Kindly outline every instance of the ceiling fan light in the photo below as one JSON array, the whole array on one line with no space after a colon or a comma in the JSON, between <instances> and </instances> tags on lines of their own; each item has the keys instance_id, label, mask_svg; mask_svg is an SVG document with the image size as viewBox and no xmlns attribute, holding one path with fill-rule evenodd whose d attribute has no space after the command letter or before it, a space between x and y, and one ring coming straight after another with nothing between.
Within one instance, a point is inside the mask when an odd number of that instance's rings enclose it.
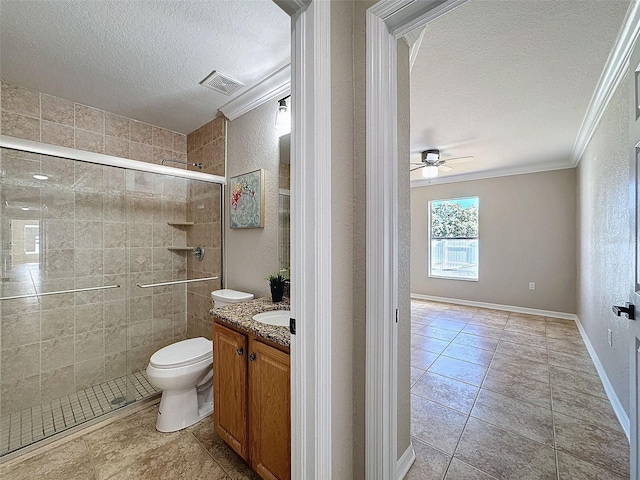
<instances>
[{"instance_id":1,"label":"ceiling fan light","mask_svg":"<svg viewBox=\"0 0 640 480\"><path fill-rule=\"evenodd\" d=\"M425 178L434 178L438 176L438 167L434 165L428 165L422 169L422 176Z\"/></svg>"}]
</instances>

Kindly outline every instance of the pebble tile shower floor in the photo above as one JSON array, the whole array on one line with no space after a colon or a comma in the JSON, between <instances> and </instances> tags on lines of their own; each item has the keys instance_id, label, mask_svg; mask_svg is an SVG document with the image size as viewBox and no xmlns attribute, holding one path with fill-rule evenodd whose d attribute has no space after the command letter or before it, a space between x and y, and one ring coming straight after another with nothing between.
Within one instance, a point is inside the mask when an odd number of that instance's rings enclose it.
<instances>
[{"instance_id":1,"label":"pebble tile shower floor","mask_svg":"<svg viewBox=\"0 0 640 480\"><path fill-rule=\"evenodd\" d=\"M47 404L40 405L0 418L0 456L1 456L97 417L123 406L127 391L127 383L135 388L135 400L142 400L160 392L149 383L144 372L137 372L124 377L118 378L52 401Z\"/></svg>"},{"instance_id":2,"label":"pebble tile shower floor","mask_svg":"<svg viewBox=\"0 0 640 480\"><path fill-rule=\"evenodd\" d=\"M629 442L612 408L576 325L572 321L430 302L412 301L411 396L411 436L417 459L406 478L412 480L485 480L498 479L521 480L620 480L629 478Z\"/></svg>"}]
</instances>

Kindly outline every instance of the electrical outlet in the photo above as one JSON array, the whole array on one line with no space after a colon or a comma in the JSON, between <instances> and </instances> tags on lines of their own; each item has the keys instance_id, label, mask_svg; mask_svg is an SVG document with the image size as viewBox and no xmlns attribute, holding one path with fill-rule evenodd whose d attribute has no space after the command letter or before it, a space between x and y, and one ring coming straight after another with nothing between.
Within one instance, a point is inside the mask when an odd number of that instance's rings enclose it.
<instances>
[{"instance_id":1,"label":"electrical outlet","mask_svg":"<svg viewBox=\"0 0 640 480\"><path fill-rule=\"evenodd\" d=\"M530 290L534 290L536 289L536 285L535 282L529 282L529 288Z\"/></svg>"},{"instance_id":2,"label":"electrical outlet","mask_svg":"<svg viewBox=\"0 0 640 480\"><path fill-rule=\"evenodd\" d=\"M608 329L608 342L609 346L612 346L612 330L610 329Z\"/></svg>"}]
</instances>

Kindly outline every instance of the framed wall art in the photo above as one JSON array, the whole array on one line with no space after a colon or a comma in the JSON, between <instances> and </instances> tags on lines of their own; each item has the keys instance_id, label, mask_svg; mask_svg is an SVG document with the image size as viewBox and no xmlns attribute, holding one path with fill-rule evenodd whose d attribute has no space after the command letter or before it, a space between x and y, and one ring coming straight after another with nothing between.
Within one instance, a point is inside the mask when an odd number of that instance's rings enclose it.
<instances>
[{"instance_id":1,"label":"framed wall art","mask_svg":"<svg viewBox=\"0 0 640 480\"><path fill-rule=\"evenodd\" d=\"M230 228L234 229L249 228L264 228L265 209L264 192L264 169L257 170L230 178L229 186L230 192Z\"/></svg>"}]
</instances>

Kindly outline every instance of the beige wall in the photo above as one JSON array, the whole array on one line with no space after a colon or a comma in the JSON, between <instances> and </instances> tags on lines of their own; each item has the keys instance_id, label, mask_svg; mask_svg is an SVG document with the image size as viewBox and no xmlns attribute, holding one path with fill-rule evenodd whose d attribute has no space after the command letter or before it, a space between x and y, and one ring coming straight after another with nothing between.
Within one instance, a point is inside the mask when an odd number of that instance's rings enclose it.
<instances>
[{"instance_id":1,"label":"beige wall","mask_svg":"<svg viewBox=\"0 0 640 480\"><path fill-rule=\"evenodd\" d=\"M410 277L407 273L410 269L411 262L410 253L411 232L410 195L410 181L407 171L409 167L410 147L410 120L409 116L410 108L410 81L409 48L404 40L399 40L398 45L398 159L398 179L399 183L398 198L398 222L399 226L398 239L398 266L400 274L398 280L398 303L399 311L398 334L398 391L397 395L398 409L398 437L397 441L398 459L402 456L410 444L410 425L411 415L410 392L411 326Z\"/></svg>"},{"instance_id":2,"label":"beige wall","mask_svg":"<svg viewBox=\"0 0 640 480\"><path fill-rule=\"evenodd\" d=\"M265 180L265 228L243 229L229 229L228 217L224 219L225 229L225 287L251 293L258 297L270 296L269 286L265 279L267 275L278 270L278 199L279 177L279 138L275 120L278 102L270 101L232 121L228 122L227 131L227 159L227 178L264 168ZM226 191L225 206L229 203L230 186Z\"/></svg>"},{"instance_id":3,"label":"beige wall","mask_svg":"<svg viewBox=\"0 0 640 480\"><path fill-rule=\"evenodd\" d=\"M629 389L630 359L629 350L633 337L629 330L630 324L629 319L617 317L611 312L611 304L624 305L633 286L633 234L629 218L630 206L629 181L631 177L629 155L629 108L633 101L630 97L629 80L625 79L609 105L578 165L577 185L578 199L578 316L591 342L624 409L629 413ZM612 329L613 345L608 345L607 328Z\"/></svg>"},{"instance_id":4,"label":"beige wall","mask_svg":"<svg viewBox=\"0 0 640 480\"><path fill-rule=\"evenodd\" d=\"M411 188L412 235L411 240L411 293L569 313L576 313L576 179L575 168L547 172ZM431 278L428 277L428 200L479 196L479 282ZM528 290L529 282L536 282L536 291Z\"/></svg>"}]
</instances>

